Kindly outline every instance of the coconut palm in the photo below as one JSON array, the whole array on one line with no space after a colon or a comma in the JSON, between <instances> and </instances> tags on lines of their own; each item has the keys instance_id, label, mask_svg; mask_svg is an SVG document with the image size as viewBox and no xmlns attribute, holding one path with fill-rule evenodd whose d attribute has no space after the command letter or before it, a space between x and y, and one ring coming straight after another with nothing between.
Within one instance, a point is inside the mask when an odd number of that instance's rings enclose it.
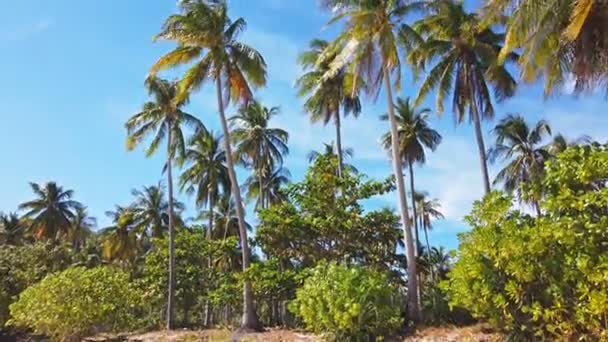
<instances>
[{"instance_id":1,"label":"coconut palm","mask_svg":"<svg viewBox=\"0 0 608 342\"><path fill-rule=\"evenodd\" d=\"M268 127L270 119L281 112L278 107L267 108L257 101L254 101L239 110L237 114L229 119L233 127L231 137L235 145L235 155L243 164L253 169L255 174L258 179L257 183L259 187L258 198L259 209L265 208L267 200L264 196L266 192L264 188L265 179L271 176L270 173L278 164L279 168L283 163L283 158L289 151L287 145L289 135L286 131L280 128L274 128Z\"/></svg>"},{"instance_id":2,"label":"coconut palm","mask_svg":"<svg viewBox=\"0 0 608 342\"><path fill-rule=\"evenodd\" d=\"M110 217L112 221L112 225L104 228L100 231L102 251L102 256L107 260L111 262L116 262L126 266L133 262L139 250L139 244L137 232L135 225L136 221L133 212L128 208L116 206L116 210L106 212L106 216Z\"/></svg>"},{"instance_id":3,"label":"coconut palm","mask_svg":"<svg viewBox=\"0 0 608 342\"><path fill-rule=\"evenodd\" d=\"M245 181L244 186L247 190L247 200L250 201L256 199L255 207L257 211L271 206L280 203L285 200L285 194L281 192L281 189L290 182L291 176L289 170L283 167L277 167L272 173L268 172L264 172L265 176L261 178L254 176L256 175L251 176ZM260 190L264 193L260 195ZM264 203L261 202L263 199Z\"/></svg>"},{"instance_id":4,"label":"coconut palm","mask_svg":"<svg viewBox=\"0 0 608 342\"><path fill-rule=\"evenodd\" d=\"M185 161L187 164L180 177L180 189L188 194L195 194L196 199L195 202L198 207L207 207L210 213L208 227L206 233L209 238L213 236L214 221L213 210L220 197L225 195L230 192L230 183L226 161L226 154L221 143L221 136L215 134L211 131L203 130L191 138L188 145L185 156Z\"/></svg>"},{"instance_id":5,"label":"coconut palm","mask_svg":"<svg viewBox=\"0 0 608 342\"><path fill-rule=\"evenodd\" d=\"M169 229L169 203L165 193L164 187L160 181L157 185L149 186L144 186L141 190L137 189L133 189L131 193L135 198L129 209L132 214L135 221L135 227L142 236L149 236L153 238L158 238L163 236ZM179 213L184 210L184 205L173 198L173 207L174 223L179 226L183 225Z\"/></svg>"},{"instance_id":6,"label":"coconut palm","mask_svg":"<svg viewBox=\"0 0 608 342\"><path fill-rule=\"evenodd\" d=\"M336 56L330 64L328 72L323 76L323 80L330 79L347 67L347 72L353 74L352 87L354 92L362 81L368 94L375 96L383 87L387 96L388 114L392 139L392 158L400 205L400 213L404 227L408 265L408 305L409 317L416 321L421 317L418 298L418 286L415 253L402 170L402 160L399 153L397 124L393 104L393 90L399 90L401 73L398 41L404 42L407 47L418 37L404 21L405 16L422 7L420 3L401 0L387 1L331 0L324 0L326 6L336 14L331 22L344 22L346 26L323 55L333 54L338 49ZM394 75L395 82L390 81Z\"/></svg>"},{"instance_id":7,"label":"coconut palm","mask_svg":"<svg viewBox=\"0 0 608 342\"><path fill-rule=\"evenodd\" d=\"M307 97L304 108L310 116L312 123L322 121L325 126L333 120L335 126L338 162L337 176L342 177L343 160L340 110L345 117L352 113L356 117L361 113L361 107L358 92L353 92L349 89L349 82L352 83L352 76L345 67L335 73L332 77L324 78L325 74L329 71L331 62L336 57L337 49L332 52L328 51L330 44L326 41L314 38L309 45L310 50L299 55L298 62L303 68L305 72L296 82L299 97Z\"/></svg>"},{"instance_id":8,"label":"coconut palm","mask_svg":"<svg viewBox=\"0 0 608 342\"><path fill-rule=\"evenodd\" d=\"M38 239L49 239L53 241L68 237L71 221L75 216L75 210L82 205L78 202L73 200L73 190L67 190L53 182L49 182L41 185L33 182L30 185L37 198L19 205L19 210L25 211L23 218L30 220L30 228L34 236Z\"/></svg>"},{"instance_id":9,"label":"coconut palm","mask_svg":"<svg viewBox=\"0 0 608 342\"><path fill-rule=\"evenodd\" d=\"M433 226L431 221L438 219L444 219L444 215L440 212L441 206L437 199L428 199L428 194L425 192L416 193L416 198L419 221L420 226L423 230L425 235L426 245L428 251L431 251L431 247L428 236L428 231L432 230ZM435 274L431 273L433 280Z\"/></svg>"},{"instance_id":10,"label":"coconut palm","mask_svg":"<svg viewBox=\"0 0 608 342\"><path fill-rule=\"evenodd\" d=\"M243 269L248 269L250 262L250 254L244 217L244 209L234 166L230 144L230 134L225 115L225 106L231 101L247 103L253 98L251 86L264 86L266 82L266 64L260 53L251 47L237 40L239 34L243 32L247 22L242 18L232 21L228 15L227 3L223 0L210 1L196 0L185 0L180 2L181 13L170 16L166 21L161 32L157 35L156 39L176 41L178 45L175 49L160 58L151 69L152 73L183 64L191 64L180 84L181 97L186 97L188 93L199 88L208 80L215 80L219 115L223 132L228 170L239 221L239 227L243 252ZM243 293L244 299L242 329L247 330L259 330L261 327L253 306L253 294L250 281L245 280Z\"/></svg>"},{"instance_id":11,"label":"coconut palm","mask_svg":"<svg viewBox=\"0 0 608 342\"><path fill-rule=\"evenodd\" d=\"M154 136L146 150L146 156L150 156L156 152L162 141L166 138L167 142L167 159L165 167L167 175L168 189L168 204L167 208L169 237L169 283L167 317L167 328L171 329L173 322L173 304L175 280L174 271L174 242L175 238L174 225L173 181L172 176L172 162L176 157L185 155L185 141L182 127L186 125L196 130L200 130L204 128L202 124L197 118L181 109L188 101L187 97L178 97L178 87L176 82L170 82L151 75L146 80L145 85L154 100L145 103L141 111L132 116L126 123L127 133L127 150L132 150L148 136Z\"/></svg>"},{"instance_id":12,"label":"coconut palm","mask_svg":"<svg viewBox=\"0 0 608 342\"><path fill-rule=\"evenodd\" d=\"M545 80L545 93L548 94L572 77L575 84L575 91L591 90L597 84L606 85L608 70L608 27L604 24L608 19L608 2L593 0L568 0L560 1L538 0L486 0L482 11L488 25L498 21L506 25L507 31L504 48L501 53L501 60L507 54L516 49L521 48L522 54L518 61L521 67L521 75L524 80L531 82L541 74Z\"/></svg>"},{"instance_id":13,"label":"coconut palm","mask_svg":"<svg viewBox=\"0 0 608 342\"><path fill-rule=\"evenodd\" d=\"M75 215L71 222L71 226L69 232L69 240L72 244L72 246L77 252L84 246L86 241L93 233L93 231L97 225L97 222L95 218L90 216L89 215L86 207L81 206L76 208Z\"/></svg>"},{"instance_id":14,"label":"coconut palm","mask_svg":"<svg viewBox=\"0 0 608 342\"><path fill-rule=\"evenodd\" d=\"M557 133L553 138L551 142L544 147L551 155L551 156L555 156L560 153L567 149L568 147L582 145L589 145L593 144L593 139L586 135L581 136L575 140L571 140L567 139L563 134Z\"/></svg>"},{"instance_id":15,"label":"coconut palm","mask_svg":"<svg viewBox=\"0 0 608 342\"><path fill-rule=\"evenodd\" d=\"M420 227L418 225L415 193L414 166L415 163L422 165L426 162L426 157L425 148L435 151L437 147L441 142L442 138L440 134L429 126L427 119L431 113L430 109L426 108L419 109L415 107L409 97L404 100L398 97L395 105L398 130L400 153L403 160L408 166L410 178L410 190L412 198L412 209L415 237L418 244L420 244L418 231ZM390 151L392 143L390 131L383 136L382 141L384 148ZM381 120L387 121L389 116L385 114L381 116Z\"/></svg>"},{"instance_id":16,"label":"coconut palm","mask_svg":"<svg viewBox=\"0 0 608 342\"><path fill-rule=\"evenodd\" d=\"M333 156L337 157L337 151L333 141L329 143L323 143L323 148L319 151L315 150L311 150L307 155L307 161L312 164L316 159L322 156L326 157ZM343 159L342 164L342 171L347 170L353 173L359 173L358 169L353 165L344 161L348 159L352 159L354 155L354 151L351 147L342 148L341 154Z\"/></svg>"},{"instance_id":17,"label":"coconut palm","mask_svg":"<svg viewBox=\"0 0 608 342\"><path fill-rule=\"evenodd\" d=\"M426 65L436 61L428 72L420 87L416 101L417 105L432 91L436 88L436 102L438 111L443 113L445 97L451 93L456 122L460 124L468 117L469 121L474 123L474 128L477 144L485 193L490 192L490 182L488 172L486 153L481 124L484 119L490 120L495 115L490 88L494 89L494 98L499 102L515 94L516 82L504 66L497 64L497 58L504 35L495 33L489 28L481 29L479 19L476 14L466 12L462 2L450 1L439 1L434 4L429 15L416 22L414 28L425 40L415 45L408 55L408 61L414 66L416 74L418 69L424 69ZM517 57L512 52L508 59L513 60Z\"/></svg>"},{"instance_id":18,"label":"coconut palm","mask_svg":"<svg viewBox=\"0 0 608 342\"><path fill-rule=\"evenodd\" d=\"M26 227L23 221L19 217L17 213L13 213L5 214L0 213L0 244L11 245L16 246L21 244L25 237Z\"/></svg>"},{"instance_id":19,"label":"coconut palm","mask_svg":"<svg viewBox=\"0 0 608 342\"><path fill-rule=\"evenodd\" d=\"M213 231L213 238L224 240L231 236L240 237L238 216L236 210L235 202L228 196L231 194L226 194L225 196L221 196L213 209L213 213L208 210L201 212L200 219L208 219L212 214L215 219L214 225L218 228ZM245 222L245 224L247 231L251 231L252 227L249 223Z\"/></svg>"},{"instance_id":20,"label":"coconut palm","mask_svg":"<svg viewBox=\"0 0 608 342\"><path fill-rule=\"evenodd\" d=\"M520 187L522 183L536 182L540 181L544 168L545 161L550 158L550 153L545 147L541 145L545 137L551 135L551 130L549 125L546 121L542 120L536 123L535 127L529 127L523 117L517 115L508 115L493 130L496 140L495 145L489 150L488 155L490 161L494 162L499 159L507 162L506 166L497 174L494 183L502 183L505 191L510 193L515 192L520 193ZM539 215L540 209L537 201L532 200L532 204Z\"/></svg>"}]
</instances>

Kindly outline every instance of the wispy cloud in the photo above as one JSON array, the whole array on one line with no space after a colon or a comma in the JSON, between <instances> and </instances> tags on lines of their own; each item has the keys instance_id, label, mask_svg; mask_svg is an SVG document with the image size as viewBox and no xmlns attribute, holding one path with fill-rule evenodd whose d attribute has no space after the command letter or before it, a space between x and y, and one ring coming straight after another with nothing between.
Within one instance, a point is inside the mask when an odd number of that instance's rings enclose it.
<instances>
[{"instance_id":1,"label":"wispy cloud","mask_svg":"<svg viewBox=\"0 0 608 342\"><path fill-rule=\"evenodd\" d=\"M50 29L55 25L54 19L50 18L44 18L33 22L22 24L21 26L5 29L0 32L0 41L13 42L23 41L33 37Z\"/></svg>"}]
</instances>

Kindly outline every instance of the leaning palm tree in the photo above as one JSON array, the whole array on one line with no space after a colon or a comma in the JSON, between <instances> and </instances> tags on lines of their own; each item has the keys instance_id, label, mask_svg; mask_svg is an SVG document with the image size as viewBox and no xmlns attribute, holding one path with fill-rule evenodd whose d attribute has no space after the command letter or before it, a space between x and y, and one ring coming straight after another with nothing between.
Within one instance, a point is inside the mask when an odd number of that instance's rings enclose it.
<instances>
[{"instance_id":1,"label":"leaning palm tree","mask_svg":"<svg viewBox=\"0 0 608 342\"><path fill-rule=\"evenodd\" d=\"M286 198L285 194L280 190L290 182L291 176L289 170L283 167L277 167L272 173L268 172L261 178L255 176L251 176L245 181L244 186L247 190L247 200L250 201L256 199L255 207L257 211L283 202Z\"/></svg>"},{"instance_id":2,"label":"leaning palm tree","mask_svg":"<svg viewBox=\"0 0 608 342\"><path fill-rule=\"evenodd\" d=\"M444 99L451 93L456 123L461 124L467 117L474 125L485 193L491 190L488 171L486 153L481 124L482 120L494 118L494 110L490 88L494 88L494 98L499 102L515 94L516 82L504 66L497 64L497 58L505 35L495 33L490 28L480 29L480 21L476 14L466 12L462 2L447 0L434 3L430 14L416 22L414 28L425 40L415 45L408 55L408 61L414 66L416 75L418 69L424 69L427 64L437 61L428 72L420 87L416 101L417 105L432 91L436 88L436 102L438 111L443 112ZM513 53L509 57L512 61L515 57Z\"/></svg>"},{"instance_id":3,"label":"leaning palm tree","mask_svg":"<svg viewBox=\"0 0 608 342\"><path fill-rule=\"evenodd\" d=\"M0 213L0 244L11 245L15 246L19 245L23 242L26 230L25 224L19 217L17 213L13 213L5 214Z\"/></svg>"},{"instance_id":4,"label":"leaning palm tree","mask_svg":"<svg viewBox=\"0 0 608 342\"><path fill-rule=\"evenodd\" d=\"M550 153L545 147L541 145L545 137L551 135L551 130L549 125L545 120L538 121L532 129L520 115L510 115L505 118L495 127L493 131L496 137L495 145L489 150L488 154L489 160L493 162L499 159L507 162L506 166L497 174L494 183L502 183L506 192L512 193L517 192L521 200L520 186L525 183L536 182L540 181L544 170L545 161L550 158ZM532 204L538 214L540 214L540 210L538 202L533 199Z\"/></svg>"},{"instance_id":5,"label":"leaning palm tree","mask_svg":"<svg viewBox=\"0 0 608 342\"><path fill-rule=\"evenodd\" d=\"M432 221L436 219L444 219L444 215L440 212L441 205L437 199L428 199L428 194L424 192L416 193L416 199L418 211L418 216L420 221L420 225L424 231L426 243L427 251L431 251L431 246L429 242L428 233L433 228ZM435 274L431 273L433 280Z\"/></svg>"},{"instance_id":6,"label":"leaning palm tree","mask_svg":"<svg viewBox=\"0 0 608 342\"><path fill-rule=\"evenodd\" d=\"M135 198L129 208L133 216L137 230L144 236L149 236L153 238L159 238L163 236L165 232L169 231L169 203L165 193L164 187L160 181L157 185L149 186L145 186L141 189L134 189L130 192ZM173 199L173 221L177 227L183 225L179 213L184 210L184 205L175 199Z\"/></svg>"},{"instance_id":7,"label":"leaning palm tree","mask_svg":"<svg viewBox=\"0 0 608 342\"><path fill-rule=\"evenodd\" d=\"M342 177L343 163L340 110L345 117L352 113L356 117L361 113L361 106L358 93L350 91L349 84L353 78L346 68L339 69L331 78L323 78L330 68L330 64L336 56L336 50L328 52L330 44L326 41L314 38L309 45L310 50L300 54L298 61L306 71L296 82L299 96L308 96L304 105L305 112L309 113L312 122L322 121L325 126L333 120L335 125L338 162L337 176Z\"/></svg>"},{"instance_id":8,"label":"leaning palm tree","mask_svg":"<svg viewBox=\"0 0 608 342\"><path fill-rule=\"evenodd\" d=\"M152 73L183 64L192 64L180 83L181 94L178 99L186 97L188 93L199 88L208 80L215 80L219 115L224 137L224 144L228 169L239 222L244 270L248 269L250 262L250 254L244 217L244 209L235 170L230 143L230 134L225 114L225 106L231 101L247 103L254 97L250 86L264 86L266 82L266 64L260 53L251 47L237 40L238 35L244 31L247 22L242 18L233 21L229 18L226 0L205 1L201 0L185 0L180 2L181 13L170 16L166 21L162 30L156 38L162 40L169 40L177 42L178 46L157 61L151 69ZM253 303L253 294L250 281L244 281L244 297L242 330L257 330L261 328Z\"/></svg>"},{"instance_id":9,"label":"leaning palm tree","mask_svg":"<svg viewBox=\"0 0 608 342\"><path fill-rule=\"evenodd\" d=\"M545 93L548 94L573 76L575 85L574 90L578 92L592 89L599 84L606 86L608 71L608 28L605 24L608 20L608 2L595 0L565 0L561 1L539 0L486 0L482 11L488 25L498 22L505 24L507 31L504 47L501 53L501 59L513 50L521 48L522 54L518 61L521 67L521 75L524 80L530 82L542 75L545 81Z\"/></svg>"},{"instance_id":10,"label":"leaning palm tree","mask_svg":"<svg viewBox=\"0 0 608 342\"><path fill-rule=\"evenodd\" d=\"M269 127L269 122L272 117L279 114L280 112L278 107L267 108L257 101L254 101L246 106L240 108L237 114L229 119L233 127L231 137L235 145L235 156L245 165L252 168L258 180L259 191L258 196L259 209L265 209L267 200L264 197L264 179L269 177L275 166L282 166L283 162L283 158L289 151L287 144L289 135L286 131L280 128L273 128Z\"/></svg>"},{"instance_id":11,"label":"leaning palm tree","mask_svg":"<svg viewBox=\"0 0 608 342\"><path fill-rule=\"evenodd\" d=\"M412 198L412 210L416 243L420 244L419 237L417 217L416 201L415 194L416 194L414 176L414 164L423 165L426 161L425 147L434 152L441 142L442 137L438 132L430 127L427 119L431 112L428 108L417 109L412 103L409 98L403 99L398 97L395 107L397 113L396 118L398 125L398 130L400 153L403 160L408 166L410 178L410 190ZM383 136L382 141L384 148L390 151L392 144L390 131ZM381 116L381 120L387 121L389 116L385 114Z\"/></svg>"},{"instance_id":12,"label":"leaning palm tree","mask_svg":"<svg viewBox=\"0 0 608 342\"><path fill-rule=\"evenodd\" d=\"M93 231L97 225L97 222L95 218L90 216L89 215L86 207L78 207L76 209L74 218L72 219L71 226L69 232L69 239L72 244L74 250L78 251L84 246L85 242L93 233Z\"/></svg>"},{"instance_id":13,"label":"leaning palm tree","mask_svg":"<svg viewBox=\"0 0 608 342\"><path fill-rule=\"evenodd\" d=\"M399 208L404 228L408 263L408 306L409 316L416 322L420 317L420 308L418 298L418 287L415 252L402 169L402 163L398 143L398 132L393 103L393 90L399 90L401 74L398 41L409 44L418 37L404 21L405 16L421 8L421 4L408 2L404 0L380 1L337 0L324 0L325 4L336 14L332 22L345 22L345 27L334 42L326 50L321 57L336 54L322 80L328 80L334 77L346 67L348 72L353 75L351 95L356 94L357 87L363 82L367 93L375 97L383 87L387 97L389 121L392 139L392 159L399 199ZM395 83L390 82L394 75Z\"/></svg>"},{"instance_id":14,"label":"leaning palm tree","mask_svg":"<svg viewBox=\"0 0 608 342\"><path fill-rule=\"evenodd\" d=\"M191 138L185 156L185 161L187 164L180 177L180 188L188 194L195 194L196 199L195 202L198 207L207 207L211 214L209 217L208 228L206 232L208 238L213 237L214 220L213 209L220 198L230 192L230 183L226 161L226 154L221 143L221 136L215 134L211 131L203 130Z\"/></svg>"},{"instance_id":15,"label":"leaning palm tree","mask_svg":"<svg viewBox=\"0 0 608 342\"><path fill-rule=\"evenodd\" d=\"M23 218L31 220L30 228L34 236L38 239L49 239L53 241L65 238L69 235L70 224L75 215L75 210L82 205L78 202L73 200L73 190L65 190L54 182L49 182L42 185L35 183L29 183L37 198L19 205L19 209L25 212Z\"/></svg>"},{"instance_id":16,"label":"leaning palm tree","mask_svg":"<svg viewBox=\"0 0 608 342\"><path fill-rule=\"evenodd\" d=\"M173 323L175 274L174 276L174 242L175 238L174 225L173 181L172 176L172 163L175 158L185 153L185 141L182 126L187 125L196 130L200 130L204 128L201 122L191 114L184 112L181 108L186 105L188 97L178 97L178 88L177 83L164 80L152 75L146 79L145 84L154 100L145 103L142 110L129 119L126 124L127 132L127 150L132 150L147 137L154 135L146 151L146 155L150 156L156 152L162 141L166 138L167 142L167 159L165 167L167 172L168 192L168 204L167 208L169 237L169 282L167 316L167 328L171 330Z\"/></svg>"}]
</instances>

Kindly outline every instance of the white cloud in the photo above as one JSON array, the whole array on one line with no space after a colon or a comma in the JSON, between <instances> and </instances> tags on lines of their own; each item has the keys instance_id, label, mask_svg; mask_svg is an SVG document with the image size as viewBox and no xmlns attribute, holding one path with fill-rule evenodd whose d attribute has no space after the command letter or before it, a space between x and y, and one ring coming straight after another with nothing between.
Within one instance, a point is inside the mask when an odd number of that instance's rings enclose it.
<instances>
[{"instance_id":1,"label":"white cloud","mask_svg":"<svg viewBox=\"0 0 608 342\"><path fill-rule=\"evenodd\" d=\"M34 22L21 25L21 26L6 30L0 31L0 41L16 42L26 40L30 38L48 30L55 25L55 21L50 18L44 18Z\"/></svg>"}]
</instances>

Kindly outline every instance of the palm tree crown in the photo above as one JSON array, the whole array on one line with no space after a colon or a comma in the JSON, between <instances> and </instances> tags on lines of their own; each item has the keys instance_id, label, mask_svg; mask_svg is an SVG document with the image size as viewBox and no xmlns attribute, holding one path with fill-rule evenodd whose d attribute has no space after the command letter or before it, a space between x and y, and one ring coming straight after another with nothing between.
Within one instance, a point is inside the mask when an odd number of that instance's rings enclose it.
<instances>
[{"instance_id":1,"label":"palm tree crown","mask_svg":"<svg viewBox=\"0 0 608 342\"><path fill-rule=\"evenodd\" d=\"M69 233L69 239L74 249L79 250L83 247L87 239L93 232L97 225L97 222L95 218L90 216L88 212L86 207L82 206L76 209L74 217L72 221Z\"/></svg>"},{"instance_id":2,"label":"palm tree crown","mask_svg":"<svg viewBox=\"0 0 608 342\"><path fill-rule=\"evenodd\" d=\"M31 188L37 197L36 199L23 203L19 207L20 210L26 211L23 217L31 220L30 227L35 237L39 239L49 239L54 241L68 236L71 222L75 215L75 210L82 205L78 202L73 200L73 190L65 190L54 182L49 182L42 185L35 183L30 183Z\"/></svg>"},{"instance_id":3,"label":"palm tree crown","mask_svg":"<svg viewBox=\"0 0 608 342\"><path fill-rule=\"evenodd\" d=\"M168 231L169 219L169 205L164 186L160 183L152 186L145 186L140 190L134 188L131 192L135 199L133 203L129 206L129 210L133 217L135 226L142 235L149 236L153 238L162 237L165 232ZM174 207L174 215L179 226L180 224L179 213L184 209L184 205L180 202L174 199L173 205Z\"/></svg>"},{"instance_id":4,"label":"palm tree crown","mask_svg":"<svg viewBox=\"0 0 608 342\"><path fill-rule=\"evenodd\" d=\"M23 222L19 217L17 213L13 213L5 214L0 213L0 244L13 245L20 245L25 235L26 228Z\"/></svg>"}]
</instances>

